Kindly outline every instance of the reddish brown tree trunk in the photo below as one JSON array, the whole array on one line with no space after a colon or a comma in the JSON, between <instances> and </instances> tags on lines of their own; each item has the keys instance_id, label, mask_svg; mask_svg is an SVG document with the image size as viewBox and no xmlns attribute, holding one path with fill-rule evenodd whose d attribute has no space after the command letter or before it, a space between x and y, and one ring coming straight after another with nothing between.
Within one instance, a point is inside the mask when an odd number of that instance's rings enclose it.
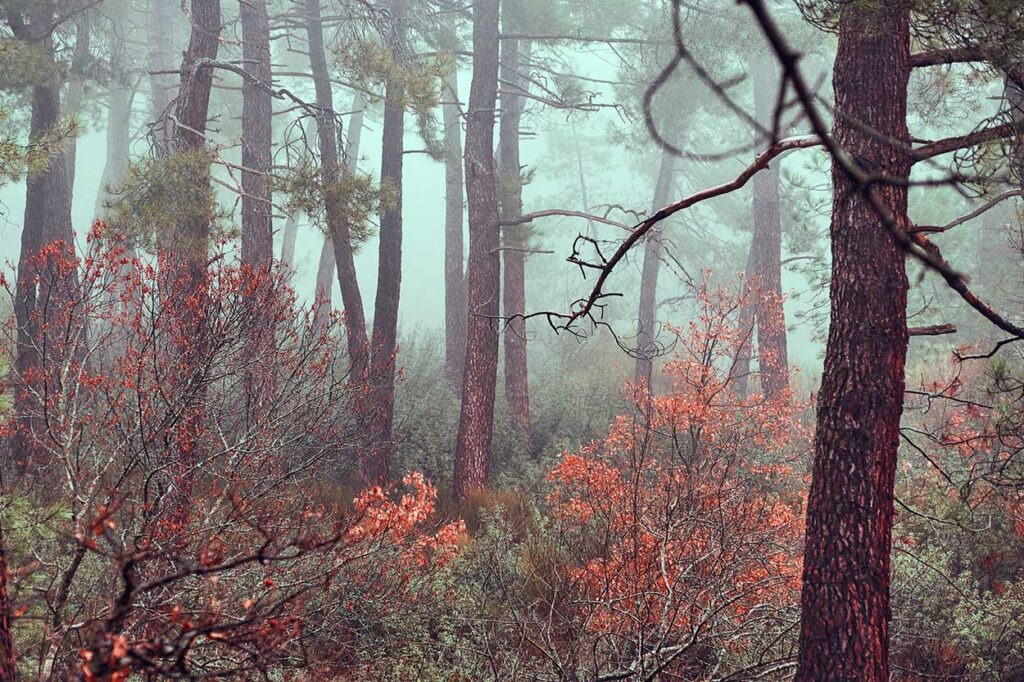
<instances>
[{"instance_id":1,"label":"reddish brown tree trunk","mask_svg":"<svg viewBox=\"0 0 1024 682\"><path fill-rule=\"evenodd\" d=\"M178 153L195 153L205 148L209 107L213 78L213 68L203 62L216 59L218 53L221 15L220 0L192 0L191 9L192 28L190 40L181 68L181 80L175 111L176 123L173 132L174 151ZM181 222L172 240L173 258L186 268L190 288L200 286L206 275L209 246L211 216L197 216ZM207 167L196 181L207 186L210 182L209 169Z\"/></svg>"},{"instance_id":2,"label":"reddish brown tree trunk","mask_svg":"<svg viewBox=\"0 0 1024 682\"><path fill-rule=\"evenodd\" d=\"M516 225L502 228L504 275L503 299L504 313L510 320L504 334L504 368L506 399L523 454L528 454L531 436L528 377L528 355L525 319L510 319L516 315L524 315L526 306L525 273L525 251L529 229L528 225ZM520 155L519 130L524 103L525 80L521 74L521 57L529 59L529 42L520 45L519 40L503 40L502 45L502 74L501 114L499 126L499 180L500 216L503 221L509 221L522 216L522 189Z\"/></svg>"},{"instance_id":3,"label":"reddish brown tree trunk","mask_svg":"<svg viewBox=\"0 0 1024 682\"><path fill-rule=\"evenodd\" d=\"M456 498L461 501L474 491L486 486L489 472L498 353L498 338L493 325L499 312L500 278L498 207L493 145L495 106L497 97L499 25L498 0L478 0L473 6L473 74L468 106L465 153L465 169L470 238L467 272L468 326L460 418L455 454L454 489Z\"/></svg>"},{"instance_id":4,"label":"reddish brown tree trunk","mask_svg":"<svg viewBox=\"0 0 1024 682\"><path fill-rule=\"evenodd\" d=\"M458 98L457 67L453 64L453 71L445 79L442 94L442 106L445 152L445 260L444 264L445 306L445 342L446 376L456 391L461 391L465 355L467 326L467 298L464 268L464 209L461 122ZM451 49L456 49L453 36Z\"/></svg>"},{"instance_id":5,"label":"reddish brown tree trunk","mask_svg":"<svg viewBox=\"0 0 1024 682\"><path fill-rule=\"evenodd\" d=\"M393 194L380 215L378 272L374 319L371 366L373 382L377 387L373 409L377 412L372 436L377 440L372 458L364 470L368 480L381 483L388 479L393 448L393 424L398 312L400 298L402 262L402 207L404 132L404 90L400 82L390 80L386 83L382 143L381 181ZM402 63L404 46L401 42L404 31L405 0L393 0L390 4L392 25L385 42L397 62Z\"/></svg>"},{"instance_id":6,"label":"reddish brown tree trunk","mask_svg":"<svg viewBox=\"0 0 1024 682\"><path fill-rule=\"evenodd\" d=\"M241 252L242 262L257 268L268 268L273 258L272 214L270 173L272 149L272 129L271 60L268 17L266 0L240 0L240 16L242 29L244 69L250 78L243 79L242 148L242 225Z\"/></svg>"},{"instance_id":7,"label":"reddish brown tree trunk","mask_svg":"<svg viewBox=\"0 0 1024 682\"><path fill-rule=\"evenodd\" d=\"M904 387L904 368L908 337L906 326L907 283L904 254L867 200L862 187L833 162L831 321L819 400L812 483L808 503L799 661L796 679L802 682L837 680L888 681L890 548L893 513L893 488ZM841 10L834 80L836 111L833 134L837 143L869 173L907 179L911 165L905 150L911 144L906 122L909 67L909 1L899 0L877 5L849 4ZM903 229L907 229L907 186L886 185L873 188Z\"/></svg>"},{"instance_id":8,"label":"reddish brown tree trunk","mask_svg":"<svg viewBox=\"0 0 1024 682\"><path fill-rule=\"evenodd\" d=\"M339 121L334 109L333 96L324 43L321 15L321 0L306 0L305 4L309 57L316 92L318 141L320 154L321 180L325 190L325 209L328 234L332 243L330 247L333 251L346 322L347 340L352 371L357 377L363 374L367 366L367 336L364 310L354 262L354 254L349 225L336 201L331 200L329 188L340 179L343 170L339 161L338 140Z\"/></svg>"},{"instance_id":9,"label":"reddish brown tree trunk","mask_svg":"<svg viewBox=\"0 0 1024 682\"><path fill-rule=\"evenodd\" d=\"M788 389L789 379L787 338L783 305L781 275L781 244L782 236L780 198L781 176L778 161L753 177L754 239L752 251L760 295L757 305L757 326L759 367L764 396L781 395ZM763 128L770 129L777 98L779 78L779 68L775 60L760 59L751 66L754 79L755 117ZM765 149L771 140L760 140L758 151Z\"/></svg>"},{"instance_id":10,"label":"reddish brown tree trunk","mask_svg":"<svg viewBox=\"0 0 1024 682\"><path fill-rule=\"evenodd\" d=\"M14 410L18 427L10 442L12 462L21 471L39 455L32 436L34 416L39 410L31 392L23 380L31 374L39 359L35 342L36 336L35 311L38 298L45 295L35 281L28 262L45 244L62 239L73 249L70 188L66 154L56 153L44 167L29 174L26 181L26 200L17 277L17 289L14 304L16 323L18 327L15 366L19 380L14 392ZM60 83L55 77L33 86L31 104L30 141L52 134L61 120ZM36 44L49 60L53 60L53 44L51 33L36 34L32 27L49 27L54 17L52 4L33 6L30 25L20 24L16 32L19 39Z\"/></svg>"},{"instance_id":11,"label":"reddish brown tree trunk","mask_svg":"<svg viewBox=\"0 0 1024 682\"><path fill-rule=\"evenodd\" d=\"M335 269L335 257L332 240L329 235L324 241L318 265L316 281L316 298L324 303L318 310L318 315L325 315L331 307L332 292ZM353 172L357 167L363 122L365 102L364 94L357 90L353 96L351 109L353 113L347 135L347 147L344 162L345 172Z\"/></svg>"},{"instance_id":12,"label":"reddish brown tree trunk","mask_svg":"<svg viewBox=\"0 0 1024 682\"><path fill-rule=\"evenodd\" d=\"M649 386L651 381L653 360L657 353L656 335L657 289L662 250L662 224L658 223L645 237L644 256L641 278L638 317L637 354L634 381ZM675 157L667 150L663 150L654 195L652 201L652 213L668 203L674 177Z\"/></svg>"}]
</instances>

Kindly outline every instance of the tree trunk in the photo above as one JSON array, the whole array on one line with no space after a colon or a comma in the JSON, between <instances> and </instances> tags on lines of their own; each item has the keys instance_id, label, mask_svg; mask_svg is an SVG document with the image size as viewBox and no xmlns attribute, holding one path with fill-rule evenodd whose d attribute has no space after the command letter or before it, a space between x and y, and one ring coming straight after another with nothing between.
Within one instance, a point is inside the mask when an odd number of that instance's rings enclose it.
<instances>
[{"instance_id":1,"label":"tree trunk","mask_svg":"<svg viewBox=\"0 0 1024 682\"><path fill-rule=\"evenodd\" d=\"M77 116L81 111L83 103L86 75L90 55L91 33L91 24L88 12L81 12L76 19L76 36L70 69L70 77L65 109L65 114L71 116ZM69 193L73 196L75 184L77 152L77 136L71 136L67 142L66 153L66 170L68 174L68 181Z\"/></svg>"},{"instance_id":2,"label":"tree trunk","mask_svg":"<svg viewBox=\"0 0 1024 682\"><path fill-rule=\"evenodd\" d=\"M445 150L445 259L444 263L445 291L445 356L446 376L456 391L461 391L465 357L467 326L467 299L464 269L464 209L461 122L458 97L457 67L453 65L452 73L446 77L442 94L442 108Z\"/></svg>"},{"instance_id":3,"label":"tree trunk","mask_svg":"<svg viewBox=\"0 0 1024 682\"><path fill-rule=\"evenodd\" d=\"M14 412L16 416L17 428L10 441L11 459L17 470L24 471L41 454L33 444L34 415L39 412L32 393L25 384L25 377L30 376L39 359L35 343L36 336L35 311L37 299L45 295L34 280L29 262L45 244L62 239L69 250L73 250L71 203L66 153L56 153L44 167L29 173L26 182L26 198L14 305L17 328L17 344L15 366L19 378L14 393ZM36 140L53 132L61 120L60 97L60 83L55 78L35 85L32 90L29 141ZM48 27L53 20L53 6L40 4L32 9L32 24L17 37L36 44L49 59L53 59L52 35L33 35L31 26Z\"/></svg>"},{"instance_id":4,"label":"tree trunk","mask_svg":"<svg viewBox=\"0 0 1024 682\"><path fill-rule=\"evenodd\" d=\"M781 282L781 225L780 192L781 177L778 160L752 178L754 227L747 282L755 287L754 307L757 327L758 359L763 396L783 395L789 386L787 341ZM777 99L780 73L778 63L773 59L760 58L751 64L754 86L755 118L762 128L770 131ZM770 143L769 139L758 139L755 150L760 154Z\"/></svg>"},{"instance_id":5,"label":"tree trunk","mask_svg":"<svg viewBox=\"0 0 1024 682\"><path fill-rule=\"evenodd\" d=\"M167 153L169 145L171 130L167 116L176 86L175 76L169 72L174 68L173 50L170 45L173 36L172 23L167 10L171 3L152 0L149 19L149 37L151 48L149 55L150 85L150 117L152 126L153 144L158 154Z\"/></svg>"},{"instance_id":6,"label":"tree trunk","mask_svg":"<svg viewBox=\"0 0 1024 682\"><path fill-rule=\"evenodd\" d=\"M316 285L316 299L323 302L317 311L318 319L327 314L331 307L333 284L335 269L335 257L332 240L328 235L323 244L317 270ZM357 166L365 104L365 95L360 91L356 91L353 96L352 109L353 113L347 135L347 147L344 160L344 167L347 173L355 170Z\"/></svg>"},{"instance_id":7,"label":"tree trunk","mask_svg":"<svg viewBox=\"0 0 1024 682\"><path fill-rule=\"evenodd\" d=\"M220 0L192 0L191 9L192 28L190 41L181 66L181 81L175 111L176 122L173 131L173 144L175 153L196 153L205 148L207 123L213 78L213 69L199 64L205 60L215 60L218 54L221 16ZM205 280L209 247L211 216L196 215L180 223L171 243L174 261L185 268L184 273L188 280L187 288L198 287ZM209 167L195 182L206 185L210 183Z\"/></svg>"},{"instance_id":8,"label":"tree trunk","mask_svg":"<svg viewBox=\"0 0 1024 682\"><path fill-rule=\"evenodd\" d=\"M470 241L467 272L468 326L461 409L455 455L454 488L456 499L463 502L472 491L486 487L489 471L498 353L498 338L493 325L499 312L500 278L498 207L493 145L494 121L498 76L499 0L478 0L474 5L473 30L473 72L468 109L465 154L465 169Z\"/></svg>"},{"instance_id":9,"label":"tree trunk","mask_svg":"<svg viewBox=\"0 0 1024 682\"><path fill-rule=\"evenodd\" d=\"M657 302L656 297L662 250L662 224L658 223L645 237L643 266L641 276L638 319L637 354L634 379L635 383L651 386L653 360L659 350L655 340L657 333L656 324ZM668 203L673 182L675 167L675 157L667 150L663 150L652 205L652 214Z\"/></svg>"},{"instance_id":10,"label":"tree trunk","mask_svg":"<svg viewBox=\"0 0 1024 682\"><path fill-rule=\"evenodd\" d=\"M271 60L267 6L266 0L240 0L240 16L242 29L244 69L249 76L263 86L244 78L242 89L243 104L242 125L242 228L241 251L242 262L257 268L268 268L273 258L273 243L270 171L272 160L272 129Z\"/></svg>"},{"instance_id":11,"label":"tree trunk","mask_svg":"<svg viewBox=\"0 0 1024 682\"><path fill-rule=\"evenodd\" d=\"M393 419L398 312L400 298L402 266L402 208L404 133L404 89L400 81L388 80L385 85L384 117L382 135L381 181L393 194L383 208L380 215L378 272L372 345L371 376L377 388L374 407L376 417L372 435L376 441L371 460L364 468L368 481L383 483L388 478L393 447ZM396 62L403 63L403 47L405 0L393 0L389 4L391 25L385 42Z\"/></svg>"},{"instance_id":12,"label":"tree trunk","mask_svg":"<svg viewBox=\"0 0 1024 682\"><path fill-rule=\"evenodd\" d=\"M295 262L295 250L299 221L299 211L293 211L288 215L282 236L282 242L280 259L281 265L284 271L289 273L294 272Z\"/></svg>"},{"instance_id":13,"label":"tree trunk","mask_svg":"<svg viewBox=\"0 0 1024 682\"><path fill-rule=\"evenodd\" d=\"M522 454L529 454L531 435L529 406L527 338L525 320L510 318L525 314L526 303L525 280L525 251L529 230L528 225L516 225L502 228L504 275L503 300L504 314L510 321L504 332L504 365L506 398L511 414L513 427L522 446ZM502 44L501 68L502 72L501 114L499 126L499 159L498 178L501 220L508 221L520 217L522 213L522 190L519 137L519 129L524 103L523 94L528 86L520 73L522 56L528 61L530 48L528 42L521 45L519 40L504 40Z\"/></svg>"},{"instance_id":14,"label":"tree trunk","mask_svg":"<svg viewBox=\"0 0 1024 682\"><path fill-rule=\"evenodd\" d=\"M833 161L833 184L831 318L818 410L812 483L808 502L797 681L856 680L888 681L890 545L893 516L893 488L904 387L904 368L908 337L906 326L907 282L904 255L857 184ZM876 5L850 4L841 10L834 82L836 110L833 134L838 145L870 173L907 179L911 164L906 151L911 143L906 122L909 67L909 1L900 0ZM908 227L906 186L892 183L873 188L904 230Z\"/></svg>"},{"instance_id":15,"label":"tree trunk","mask_svg":"<svg viewBox=\"0 0 1024 682\"><path fill-rule=\"evenodd\" d=\"M340 179L343 169L339 161L338 138L339 120L334 109L333 94L325 51L321 15L321 0L305 0L306 26L310 64L316 92L318 141L320 154L321 179L325 192L325 209L328 234L331 244L325 245L321 257L321 265L329 248L333 253L344 310L351 370L358 377L365 372L367 365L367 332L362 298L356 273L350 229L337 203L330 199L330 187ZM321 311L329 298L330 287L320 280L321 267L318 271L318 299L321 303ZM325 292L319 289L325 285Z\"/></svg>"}]
</instances>

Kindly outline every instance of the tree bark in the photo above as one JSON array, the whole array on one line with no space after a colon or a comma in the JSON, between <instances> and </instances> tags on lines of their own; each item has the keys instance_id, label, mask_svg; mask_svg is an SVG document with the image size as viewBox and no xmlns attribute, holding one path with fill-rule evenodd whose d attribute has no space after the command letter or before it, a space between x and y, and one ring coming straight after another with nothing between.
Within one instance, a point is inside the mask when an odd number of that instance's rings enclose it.
<instances>
[{"instance_id":1,"label":"tree bark","mask_svg":"<svg viewBox=\"0 0 1024 682\"><path fill-rule=\"evenodd\" d=\"M17 344L15 366L19 380L14 392L14 410L18 427L10 440L11 458L16 470L23 471L39 456L31 434L34 422L33 415L38 412L32 393L25 384L25 377L31 375L39 360L35 345L36 331L35 311L38 298L45 295L34 280L29 263L45 244L58 240L64 241L69 250L73 250L71 203L66 154L57 152L44 167L29 173L26 182L26 198L14 305L17 328ZM61 83L54 76L33 86L31 100L30 143L54 132L61 120L60 93ZM17 33L20 39L36 44L51 62L54 56L51 33L35 34L32 27L49 27L54 18L52 5L40 4L33 7L29 26L23 26Z\"/></svg>"},{"instance_id":2,"label":"tree bark","mask_svg":"<svg viewBox=\"0 0 1024 682\"><path fill-rule=\"evenodd\" d=\"M759 372L764 396L783 395L788 388L789 380L787 341L781 282L781 226L780 193L781 175L778 160L752 178L754 228L748 260L745 285L752 299L745 308L740 328L748 329L756 325L757 335ZM754 88L755 119L762 129L770 132L777 102L780 72L777 62L772 58L757 58L750 65ZM749 338L741 357L742 368L737 379L742 397L746 395L749 371ZM770 145L771 140L758 134L754 153L759 154Z\"/></svg>"},{"instance_id":3,"label":"tree bark","mask_svg":"<svg viewBox=\"0 0 1024 682\"><path fill-rule=\"evenodd\" d=\"M442 109L445 151L445 259L444 263L445 291L445 342L446 376L456 391L461 391L466 348L467 320L467 298L464 268L464 209L461 122L458 97L458 69L453 65L452 73L445 78L442 96Z\"/></svg>"},{"instance_id":4,"label":"tree bark","mask_svg":"<svg viewBox=\"0 0 1024 682\"><path fill-rule=\"evenodd\" d=\"M192 27L190 41L181 66L181 79L175 111L175 123L173 129L173 144L175 153L196 153L206 147L206 133L214 69L201 65L204 60L215 61L219 50L219 37L221 25L220 0L192 0L191 9ZM172 238L171 248L174 260L185 269L183 273L188 279L187 288L199 287L205 279L209 247L211 216L196 215L183 221ZM194 182L210 185L209 167Z\"/></svg>"},{"instance_id":5,"label":"tree bark","mask_svg":"<svg viewBox=\"0 0 1024 682\"><path fill-rule=\"evenodd\" d=\"M72 55L68 88L65 110L66 115L77 116L81 111L83 103L86 75L90 56L91 36L91 24L88 12L82 12L76 17L75 45ZM73 198L76 175L77 147L77 136L72 136L67 142L66 153L67 157L66 168L68 175L68 183L69 193Z\"/></svg>"},{"instance_id":6,"label":"tree bark","mask_svg":"<svg viewBox=\"0 0 1024 682\"><path fill-rule=\"evenodd\" d=\"M905 361L908 337L906 325L907 281L904 254L866 198L864 189L833 162L833 182L831 318L818 410L813 476L808 505L803 579L801 633L796 680L802 682L836 680L888 680L890 602L889 591L894 476L903 401ZM905 150L911 145L906 121L909 62L909 1L899 0L876 5L850 4L841 9L834 81L836 112L833 132L836 142L869 173L907 179L912 162ZM888 184L872 188L904 229L908 229L906 185Z\"/></svg>"},{"instance_id":7,"label":"tree bark","mask_svg":"<svg viewBox=\"0 0 1024 682\"><path fill-rule=\"evenodd\" d=\"M504 366L506 398L516 432L524 455L529 453L531 438L531 426L529 409L528 354L525 319L510 319L516 315L524 315L526 307L525 274L525 251L529 229L528 225L515 225L502 228L504 279L503 296L504 314L510 321L504 332ZM522 58L529 59L529 41L521 44L519 40L504 40L502 44L502 71L501 116L499 126L499 157L498 178L501 220L506 222L522 216L522 189L519 136L520 123L524 105L525 79L520 73Z\"/></svg>"},{"instance_id":8,"label":"tree bark","mask_svg":"<svg viewBox=\"0 0 1024 682\"><path fill-rule=\"evenodd\" d=\"M329 234L323 244L317 270L316 287L316 299L323 302L317 314L324 315L330 310L335 269L335 255L332 241ZM353 172L357 167L365 104L364 94L360 91L356 91L353 96L352 107L353 113L347 135L347 147L345 151L344 166L346 172Z\"/></svg>"},{"instance_id":9,"label":"tree bark","mask_svg":"<svg viewBox=\"0 0 1024 682\"><path fill-rule=\"evenodd\" d=\"M365 473L368 480L378 483L386 482L389 474L391 456L394 448L393 425L398 312L400 299L402 266L402 210L405 98L404 88L401 81L389 79L385 85L384 117L382 135L381 182L393 194L382 208L380 217L377 288L375 302L371 365L371 376L377 388L374 409L376 413L373 435L376 441L371 461L366 464ZM403 45L405 0L393 0L389 4L391 24L385 43L396 61L401 64L405 58Z\"/></svg>"},{"instance_id":10,"label":"tree bark","mask_svg":"<svg viewBox=\"0 0 1024 682\"><path fill-rule=\"evenodd\" d=\"M325 51L321 15L321 0L305 0L307 37L310 63L316 92L318 141L320 154L321 179L325 192L325 208L329 246L325 244L321 257L322 266L329 249L333 253L344 310L351 369L358 378L367 369L367 332L363 303L355 268L353 246L349 227L336 202L331 200L329 188L339 180L343 169L339 161L338 138L340 124L334 108L333 94ZM318 299L324 312L330 289L325 282L318 281ZM321 266L317 273L325 271ZM319 290L322 285L326 291Z\"/></svg>"},{"instance_id":11,"label":"tree bark","mask_svg":"<svg viewBox=\"0 0 1024 682\"><path fill-rule=\"evenodd\" d=\"M243 106L242 123L242 225L241 252L242 262L255 268L268 268L273 259L272 205L270 172L272 160L272 96L269 90L272 84L269 27L266 0L240 0L240 16L242 29L244 69L251 78L244 79L242 89Z\"/></svg>"},{"instance_id":12,"label":"tree bark","mask_svg":"<svg viewBox=\"0 0 1024 682\"><path fill-rule=\"evenodd\" d=\"M656 299L658 280L661 263L663 226L659 224L651 230L645 238L643 263L641 277L638 317L637 356L635 366L634 383L651 386L653 360L657 353L657 346L655 340L657 334L656 323L657 303ZM654 195L652 201L652 213L660 209L668 203L674 177L675 165L675 156L667 150L663 150Z\"/></svg>"},{"instance_id":13,"label":"tree bark","mask_svg":"<svg viewBox=\"0 0 1024 682\"><path fill-rule=\"evenodd\" d=\"M498 353L498 337L493 327L494 321L499 312L500 278L498 207L495 167L493 153L494 120L498 78L499 0L478 0L473 7L473 73L468 108L465 153L465 170L469 220L469 257L467 270L468 332L461 407L454 466L454 492L457 500L464 501L473 491L486 487L489 472Z\"/></svg>"}]
</instances>

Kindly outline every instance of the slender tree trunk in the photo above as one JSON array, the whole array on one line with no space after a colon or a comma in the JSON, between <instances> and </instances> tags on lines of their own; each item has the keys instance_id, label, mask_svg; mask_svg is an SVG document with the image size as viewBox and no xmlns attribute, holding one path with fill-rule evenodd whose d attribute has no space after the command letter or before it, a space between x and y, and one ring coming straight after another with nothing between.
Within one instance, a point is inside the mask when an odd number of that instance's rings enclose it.
<instances>
[{"instance_id":1,"label":"slender tree trunk","mask_svg":"<svg viewBox=\"0 0 1024 682\"><path fill-rule=\"evenodd\" d=\"M467 326L467 298L464 268L464 211L462 145L461 133L462 125L459 109L457 67L453 66L453 71L445 78L442 99L445 151L445 259L444 263L445 291L445 342L446 376L456 391L461 391L465 355Z\"/></svg>"},{"instance_id":2,"label":"slender tree trunk","mask_svg":"<svg viewBox=\"0 0 1024 682\"><path fill-rule=\"evenodd\" d=\"M272 160L272 127L271 62L267 0L240 0L240 12L243 40L243 58L245 71L263 87L247 79L243 79L242 150L242 235L241 252L242 262L257 268L268 268L273 258L273 240L270 171Z\"/></svg>"},{"instance_id":3,"label":"slender tree trunk","mask_svg":"<svg viewBox=\"0 0 1024 682\"><path fill-rule=\"evenodd\" d=\"M317 270L316 285L316 299L323 302L317 312L318 316L326 315L330 309L335 271L335 256L332 239L328 235L323 244ZM356 91L353 96L352 111L355 112L350 120L350 124L347 135L347 147L344 162L345 172L353 172L357 167L363 122L365 102L365 95L360 91Z\"/></svg>"},{"instance_id":4,"label":"slender tree trunk","mask_svg":"<svg viewBox=\"0 0 1024 682\"><path fill-rule=\"evenodd\" d=\"M473 6L473 72L468 109L465 155L465 168L470 240L467 274L468 322L467 345L459 426L455 453L454 490L457 500L462 501L475 490L486 487L489 472L498 353L498 338L493 325L499 312L500 276L498 206L493 144L494 122L498 76L499 0L478 0Z\"/></svg>"},{"instance_id":5,"label":"slender tree trunk","mask_svg":"<svg viewBox=\"0 0 1024 682\"><path fill-rule=\"evenodd\" d=\"M190 41L181 66L181 81L175 111L176 123L173 132L174 152L179 153L196 153L205 148L207 123L213 78L213 69L199 64L205 60L215 60L218 54L221 16L220 0L192 0L191 9L192 28ZM200 286L205 279L209 246L211 215L196 215L179 224L171 246L174 259L184 266L189 288ZM205 185L210 183L209 167L195 182Z\"/></svg>"},{"instance_id":6,"label":"slender tree trunk","mask_svg":"<svg viewBox=\"0 0 1024 682\"><path fill-rule=\"evenodd\" d=\"M649 387L651 382L653 359L657 355L658 349L655 339L657 335L656 323L657 303L656 298L662 251L662 224L659 224L645 236L644 257L641 278L638 317L638 337L634 381ZM674 177L675 165L675 158L668 150L663 150L652 205L652 213L668 203Z\"/></svg>"},{"instance_id":7,"label":"slender tree trunk","mask_svg":"<svg viewBox=\"0 0 1024 682\"><path fill-rule=\"evenodd\" d=\"M503 40L502 45L502 73L501 114L499 126L499 159L498 178L501 220L506 221L522 216L522 191L519 130L524 103L525 79L520 73L522 58L529 59L530 44L516 40ZM504 333L504 365L506 398L512 417L512 422L523 448L523 454L528 454L531 440L528 379L528 355L525 319L511 319ZM525 251L530 228L524 224L502 228L504 271L503 303L505 317L525 314L526 302L525 279Z\"/></svg>"},{"instance_id":8,"label":"slender tree trunk","mask_svg":"<svg viewBox=\"0 0 1024 682\"><path fill-rule=\"evenodd\" d=\"M65 110L66 115L72 115L77 116L82 110L87 69L90 55L91 37L91 22L88 12L81 12L76 19L76 36L70 69L70 75ZM77 136L72 136L67 143L66 152L67 158L66 163L68 178L69 193L73 196L75 184L77 153Z\"/></svg>"},{"instance_id":9,"label":"slender tree trunk","mask_svg":"<svg viewBox=\"0 0 1024 682\"><path fill-rule=\"evenodd\" d=\"M94 212L96 216L102 215L109 190L117 187L123 180L130 160L130 128L131 122L130 93L124 84L119 80L112 87L108 94L108 108L106 138L106 158Z\"/></svg>"},{"instance_id":10,"label":"slender tree trunk","mask_svg":"<svg viewBox=\"0 0 1024 682\"><path fill-rule=\"evenodd\" d=\"M343 169L339 161L338 138L340 124L334 108L333 94L325 51L321 15L321 0L305 0L306 26L310 64L316 90L316 103L320 110L317 116L318 137L320 156L321 178L326 193L325 206L327 229L331 244L323 247L332 250L344 309L351 368L356 377L363 375L367 367L367 331L363 303L355 268L353 246L349 227L336 201L331 200L329 188L340 179ZM321 310L329 298L319 287L327 283L318 280L318 298L321 302ZM327 254L321 253L321 265Z\"/></svg>"},{"instance_id":11,"label":"slender tree trunk","mask_svg":"<svg viewBox=\"0 0 1024 682\"><path fill-rule=\"evenodd\" d=\"M45 244L58 240L64 241L69 251L74 251L69 181L66 153L56 153L44 167L29 173L26 182L26 199L17 276L18 280L14 305L17 328L17 344L15 366L19 380L14 392L14 410L18 427L10 440L11 458L17 470L24 471L40 454L32 436L38 405L24 379L31 375L39 360L36 344L36 300L46 295L36 282L29 262ZM33 86L31 102L30 143L54 132L61 120L60 83L54 78ZM53 20L53 6L40 4L33 8L31 26L17 37L39 46L48 59L53 60L52 35L33 35L31 27L48 27Z\"/></svg>"},{"instance_id":12,"label":"slender tree trunk","mask_svg":"<svg viewBox=\"0 0 1024 682\"><path fill-rule=\"evenodd\" d=\"M752 178L754 230L748 264L747 285L752 287L752 306L756 320L758 347L758 362L763 394L769 396L785 394L789 383L787 341L781 282L781 228L780 191L781 177L778 161ZM751 64L754 86L755 118L762 128L770 130L777 100L779 81L779 67L774 59L760 58ZM769 139L758 139L755 149L760 154L770 143Z\"/></svg>"},{"instance_id":13,"label":"slender tree trunk","mask_svg":"<svg viewBox=\"0 0 1024 682\"><path fill-rule=\"evenodd\" d=\"M282 267L286 272L293 272L295 265L295 249L299 223L299 211L294 211L289 214L282 235L282 242L280 260Z\"/></svg>"},{"instance_id":14,"label":"slender tree trunk","mask_svg":"<svg viewBox=\"0 0 1024 682\"><path fill-rule=\"evenodd\" d=\"M382 134L381 181L393 195L383 208L380 217L377 288L375 302L371 366L372 380L377 387L374 407L376 414L373 435L376 441L371 462L366 463L365 472L368 480L380 483L387 481L394 444L393 425L398 312L400 299L402 266L402 209L405 97L404 89L400 81L388 80L385 85L384 120ZM391 24L385 43L398 64L405 58L403 45L405 0L392 0L389 4Z\"/></svg>"},{"instance_id":15,"label":"slender tree trunk","mask_svg":"<svg viewBox=\"0 0 1024 682\"><path fill-rule=\"evenodd\" d=\"M171 129L168 117L171 101L177 86L176 77L169 72L174 68L174 60L173 51L170 45L173 36L172 23L168 11L169 3L158 0L151 0L148 31L151 49L149 54L150 114L153 142L157 154L166 154L169 150Z\"/></svg>"},{"instance_id":16,"label":"slender tree trunk","mask_svg":"<svg viewBox=\"0 0 1024 682\"><path fill-rule=\"evenodd\" d=\"M573 143L577 164L577 171L580 188L581 211L589 214L591 209L586 181L583 152L576 128L575 120L571 124ZM593 221L587 217L587 229L586 236L592 237L595 229Z\"/></svg>"},{"instance_id":17,"label":"slender tree trunk","mask_svg":"<svg viewBox=\"0 0 1024 682\"><path fill-rule=\"evenodd\" d=\"M904 387L904 369L908 338L906 325L907 281L904 255L857 184L834 161L833 182L831 320L819 400L812 483L808 502L797 681L858 680L885 681L889 679L890 561L894 479ZM910 2L899 0L875 5L849 4L841 9L834 81L836 111L833 133L838 144L870 173L902 179L909 177L907 106ZM905 230L908 226L906 185L875 185L874 190Z\"/></svg>"}]
</instances>

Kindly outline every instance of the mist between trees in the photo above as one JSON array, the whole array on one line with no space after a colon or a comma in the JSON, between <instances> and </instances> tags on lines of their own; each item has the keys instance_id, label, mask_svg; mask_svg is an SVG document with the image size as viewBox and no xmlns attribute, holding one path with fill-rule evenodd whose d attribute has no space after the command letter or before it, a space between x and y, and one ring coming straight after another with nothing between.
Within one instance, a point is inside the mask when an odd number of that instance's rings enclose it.
<instances>
[{"instance_id":1,"label":"mist between trees","mask_svg":"<svg viewBox=\"0 0 1024 682\"><path fill-rule=\"evenodd\" d=\"M260 679L281 680L1018 680L1024 678L1024 355L1024 176L1024 8L1012 0L173 0L0 0L0 226L3 398L0 408L0 680Z\"/></svg>"}]
</instances>

